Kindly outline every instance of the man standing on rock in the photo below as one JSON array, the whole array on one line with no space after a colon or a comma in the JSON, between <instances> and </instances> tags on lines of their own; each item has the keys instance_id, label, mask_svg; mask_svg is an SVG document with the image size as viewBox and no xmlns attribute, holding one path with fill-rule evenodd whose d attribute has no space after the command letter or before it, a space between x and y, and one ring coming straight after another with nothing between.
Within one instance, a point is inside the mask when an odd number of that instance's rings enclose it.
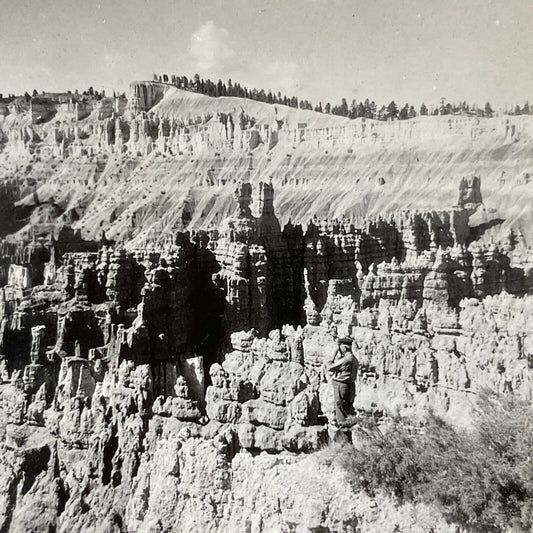
<instances>
[{"instance_id":1,"label":"man standing on rock","mask_svg":"<svg viewBox=\"0 0 533 533\"><path fill-rule=\"evenodd\" d=\"M356 358L352 352L352 347L353 339L349 337L342 337L337 340L338 348L333 361L328 370L332 375L335 415L337 424L340 428L345 424L347 417L352 413L355 396L355 381L359 364ZM337 359L339 353L341 357Z\"/></svg>"}]
</instances>

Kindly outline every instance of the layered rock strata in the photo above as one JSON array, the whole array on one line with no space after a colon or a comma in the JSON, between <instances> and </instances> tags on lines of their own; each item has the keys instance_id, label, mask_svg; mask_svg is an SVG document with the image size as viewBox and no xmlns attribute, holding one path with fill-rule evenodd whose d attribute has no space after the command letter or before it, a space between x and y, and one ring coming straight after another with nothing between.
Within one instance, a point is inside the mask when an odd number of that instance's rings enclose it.
<instances>
[{"instance_id":1,"label":"layered rock strata","mask_svg":"<svg viewBox=\"0 0 533 533\"><path fill-rule=\"evenodd\" d=\"M335 487L323 487L323 501L297 504L293 492L281 490L277 508L268 503L271 494L267 487L248 493L256 471L279 485L291 471L298 477L313 460L304 456L326 445L334 432L332 387L325 367L336 352L336 336L350 334L355 338L360 366L355 407L359 415L378 419L399 415L422 420L429 409L457 424L467 424L476 396L484 387L532 399L533 337L530 321L533 258L515 253L510 243L488 245L473 240L467 212L482 199L474 192L462 195L465 204L438 212L398 213L388 218L368 219L358 226L347 220L311 221L305 229L289 223L282 229L275 215L273 185L264 182L255 190L245 181L235 191L235 212L216 230L177 233L164 247L132 250L104 245L95 251L71 252L42 256L42 279L31 279L31 267L10 262L0 296L0 410L4 456L0 479L5 485L5 510L0 527L12 531L97 529L102 520L108 531L238 530L265 531L269 528L347 531L369 523L369 511L361 511L361 495L341 511L333 504L341 496ZM315 467L326 476L341 474L319 461ZM440 519L428 512L427 525L434 528ZM46 502L46 511L36 517L37 502Z\"/></svg>"},{"instance_id":2,"label":"layered rock strata","mask_svg":"<svg viewBox=\"0 0 533 533\"><path fill-rule=\"evenodd\" d=\"M512 230L526 245L532 240L529 221L533 165L528 148L533 132L531 116L504 116L487 119L457 116L423 117L405 121L381 122L365 119L356 120L232 97L213 98L157 82L133 82L128 96L103 97L71 93L38 95L28 101L18 98L3 106L0 121L0 188L0 238L24 228L26 241L49 232L45 227L61 216L88 240L99 241L103 230L109 238L138 248L155 241L161 244L170 239L175 232L217 226L230 214L232 192L239 181L249 181L255 185L270 178L278 191L276 203L283 222L304 223L314 214L319 220L346 217L359 225L364 216L379 217L374 228L380 238L391 229L389 217L399 210L409 210L421 228L422 244L410 239L410 248L421 248L427 239L446 247L449 240L440 208L455 203L469 212L482 201L473 173L484 175L484 214L479 225L479 236L503 238ZM457 184L463 188L457 198Z\"/></svg>"}]
</instances>

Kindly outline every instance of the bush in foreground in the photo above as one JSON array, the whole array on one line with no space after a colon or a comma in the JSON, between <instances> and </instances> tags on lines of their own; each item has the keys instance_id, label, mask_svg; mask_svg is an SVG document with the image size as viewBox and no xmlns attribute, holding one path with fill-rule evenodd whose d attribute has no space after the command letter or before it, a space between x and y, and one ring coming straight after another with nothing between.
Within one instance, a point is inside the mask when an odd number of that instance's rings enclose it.
<instances>
[{"instance_id":1,"label":"bush in foreground","mask_svg":"<svg viewBox=\"0 0 533 533\"><path fill-rule=\"evenodd\" d=\"M480 397L473 428L467 432L457 430L432 415L424 427L414 428L401 419L392 420L386 430L381 430L377 425L359 420L353 447L345 445L337 457L354 485L372 494L379 489L386 490L401 501L438 502L447 520L474 532L500 532L512 528L519 531L531 531L533 526L533 409L530 405L515 398L502 398L486 393Z\"/></svg>"}]
</instances>

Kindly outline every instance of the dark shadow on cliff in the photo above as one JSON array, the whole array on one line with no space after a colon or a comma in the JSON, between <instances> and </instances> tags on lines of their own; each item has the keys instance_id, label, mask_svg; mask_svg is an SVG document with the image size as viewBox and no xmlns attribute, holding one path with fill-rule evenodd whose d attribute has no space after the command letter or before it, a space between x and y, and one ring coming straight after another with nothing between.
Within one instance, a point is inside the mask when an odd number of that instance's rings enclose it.
<instances>
[{"instance_id":1,"label":"dark shadow on cliff","mask_svg":"<svg viewBox=\"0 0 533 533\"><path fill-rule=\"evenodd\" d=\"M467 246L468 245L475 241L480 239L488 230L494 227L502 224L506 220L501 218L497 218L470 228L470 233L469 238L467 242Z\"/></svg>"},{"instance_id":2,"label":"dark shadow on cliff","mask_svg":"<svg viewBox=\"0 0 533 533\"><path fill-rule=\"evenodd\" d=\"M210 383L209 370L212 364L219 361L222 357L223 340L225 332L223 331L222 322L226 306L225 292L213 282L213 275L221 269L213 252L207 248L207 236L203 234L196 237L196 242L193 277L192 312L194 317L191 338L195 353L203 358L206 388Z\"/></svg>"}]
</instances>

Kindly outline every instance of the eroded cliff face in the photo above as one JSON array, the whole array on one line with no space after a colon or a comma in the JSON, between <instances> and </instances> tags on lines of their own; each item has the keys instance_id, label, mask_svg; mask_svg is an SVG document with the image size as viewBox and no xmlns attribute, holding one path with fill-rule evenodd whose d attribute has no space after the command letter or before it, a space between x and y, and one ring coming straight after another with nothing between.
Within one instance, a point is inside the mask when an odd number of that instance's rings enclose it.
<instances>
[{"instance_id":1,"label":"eroded cliff face","mask_svg":"<svg viewBox=\"0 0 533 533\"><path fill-rule=\"evenodd\" d=\"M531 194L533 117L525 116L484 119L457 116L425 117L388 123L362 119L355 120L231 97L213 98L155 82L134 82L128 96L98 99L81 95L40 95L27 103L22 99L11 102L0 119L0 178L10 193L0 196L2 231L26 233L26 239L46 237L47 225L60 216L86 240L99 241L103 235L132 249L170 241L176 231L216 228L233 212L232 192L238 182L247 181L255 186L270 179L277 190L275 204L281 223L306 224L313 215L320 220L346 217L360 227L363 217L389 216L399 210L439 210L465 200L457 197L457 186L465 176L482 176L484 207L473 224L484 241L506 239L511 232L526 247L531 241Z\"/></svg>"},{"instance_id":2,"label":"eroded cliff face","mask_svg":"<svg viewBox=\"0 0 533 533\"><path fill-rule=\"evenodd\" d=\"M379 494L374 501L354 491L322 447L335 435L332 390L324 365L334 356L337 335L351 334L357 342L360 365L355 406L359 414L381 420L397 414L422 421L429 409L458 425L467 425L476 394L485 387L532 399L533 333L529 315L533 305L533 259L513 241L485 244L469 221L483 210L479 179L462 181L456 206L434 210L399 211L387 216L369 217L359 224L349 220L312 220L304 227L290 223L282 227L276 216L273 184L242 182L235 187L231 213L216 229L176 232L166 245L135 248L73 238L6 248L6 273L0 295L0 410L3 454L0 466L3 500L0 529L4 531L379 531L397 523L402 531L451 530L433 508L397 506Z\"/></svg>"},{"instance_id":3,"label":"eroded cliff face","mask_svg":"<svg viewBox=\"0 0 533 533\"><path fill-rule=\"evenodd\" d=\"M434 508L400 506L379 495L374 500L354 492L324 447L334 436L332 389L323 365L335 354L337 336L349 334L358 342L357 414L380 420L399 414L421 422L430 409L455 424L466 426L478 392L486 387L531 399L533 358L532 305L531 194L533 118L527 116L494 118L430 117L387 123L343 118L234 98L211 98L161 83L135 82L127 99L48 94L4 105L0 119L0 479L0 531L378 531L398 525L401 531L450 530Z\"/></svg>"}]
</instances>

